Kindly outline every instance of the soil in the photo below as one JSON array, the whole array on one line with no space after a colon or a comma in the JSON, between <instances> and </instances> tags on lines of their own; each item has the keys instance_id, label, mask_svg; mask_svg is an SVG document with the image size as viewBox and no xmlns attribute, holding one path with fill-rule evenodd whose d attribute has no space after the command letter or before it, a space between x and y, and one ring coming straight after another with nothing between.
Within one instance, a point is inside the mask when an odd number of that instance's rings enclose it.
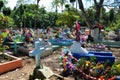
<instances>
[{"instance_id":1,"label":"soil","mask_svg":"<svg viewBox=\"0 0 120 80\"><path fill-rule=\"evenodd\" d=\"M12 59L10 59L6 56L2 54L0 54L0 63L4 63L10 61L14 60Z\"/></svg>"},{"instance_id":2,"label":"soil","mask_svg":"<svg viewBox=\"0 0 120 80\"><path fill-rule=\"evenodd\" d=\"M18 56L21 57L23 60L23 67L21 68L16 69L5 73L0 75L0 80L28 80L29 79L29 75L32 74L35 67L35 59L33 58L31 58L25 55L23 56ZM60 50L56 51L53 53L53 54L42 59L41 60L42 65L44 65L50 68L54 73L59 74L60 74L63 68L60 66L59 55L60 57ZM111 50L116 57L116 61L118 58L120 61L120 48L115 49L117 48L111 48ZM66 79L70 80L74 80L75 79L71 76L70 76Z\"/></svg>"}]
</instances>

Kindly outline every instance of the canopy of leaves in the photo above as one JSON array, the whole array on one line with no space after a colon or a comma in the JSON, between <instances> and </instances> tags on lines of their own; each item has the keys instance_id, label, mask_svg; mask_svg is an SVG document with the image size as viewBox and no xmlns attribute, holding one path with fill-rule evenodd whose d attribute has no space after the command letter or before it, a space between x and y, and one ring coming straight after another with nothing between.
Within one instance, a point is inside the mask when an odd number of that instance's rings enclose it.
<instances>
[{"instance_id":1,"label":"canopy of leaves","mask_svg":"<svg viewBox=\"0 0 120 80\"><path fill-rule=\"evenodd\" d=\"M4 5L3 1L0 1L0 11L1 9Z\"/></svg>"},{"instance_id":2,"label":"canopy of leaves","mask_svg":"<svg viewBox=\"0 0 120 80\"><path fill-rule=\"evenodd\" d=\"M7 16L3 16L5 15L0 14L0 28L5 28L10 27L14 25L14 23L13 19Z\"/></svg>"},{"instance_id":3,"label":"canopy of leaves","mask_svg":"<svg viewBox=\"0 0 120 80\"><path fill-rule=\"evenodd\" d=\"M72 27L73 26L75 21L79 19L79 16L76 16L74 12L70 12L66 11L62 14L59 14L58 17L58 19L56 23L58 26L62 26L66 25L70 27Z\"/></svg>"},{"instance_id":4,"label":"canopy of leaves","mask_svg":"<svg viewBox=\"0 0 120 80\"><path fill-rule=\"evenodd\" d=\"M3 13L5 16L9 16L11 13L11 9L9 8L3 8Z\"/></svg>"},{"instance_id":5,"label":"canopy of leaves","mask_svg":"<svg viewBox=\"0 0 120 80\"><path fill-rule=\"evenodd\" d=\"M39 28L45 28L49 26L54 26L55 25L55 21L57 16L56 13L50 12L52 13L47 13L44 7L43 7L36 9L36 4L24 4L26 5L21 5L12 12L11 16L14 18L16 25L20 27L20 26L25 27L29 27L34 28L38 27Z\"/></svg>"}]
</instances>

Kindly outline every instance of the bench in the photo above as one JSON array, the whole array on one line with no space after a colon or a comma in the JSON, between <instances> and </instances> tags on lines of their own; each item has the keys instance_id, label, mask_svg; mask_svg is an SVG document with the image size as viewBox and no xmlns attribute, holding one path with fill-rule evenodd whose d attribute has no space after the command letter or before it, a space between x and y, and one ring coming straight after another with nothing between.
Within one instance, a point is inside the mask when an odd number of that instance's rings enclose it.
<instances>
[{"instance_id":1,"label":"bench","mask_svg":"<svg viewBox=\"0 0 120 80\"><path fill-rule=\"evenodd\" d=\"M120 48L120 41L113 42L109 41L103 42L103 43L109 50L111 47L116 48Z\"/></svg>"}]
</instances>

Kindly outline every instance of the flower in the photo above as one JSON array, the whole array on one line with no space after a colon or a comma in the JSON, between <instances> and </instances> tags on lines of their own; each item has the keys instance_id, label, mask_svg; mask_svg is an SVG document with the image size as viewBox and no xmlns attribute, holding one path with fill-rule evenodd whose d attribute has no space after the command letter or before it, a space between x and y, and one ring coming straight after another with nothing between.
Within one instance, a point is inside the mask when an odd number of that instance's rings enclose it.
<instances>
[{"instance_id":1,"label":"flower","mask_svg":"<svg viewBox=\"0 0 120 80\"><path fill-rule=\"evenodd\" d=\"M117 64L116 66L119 73L120 73L120 64Z\"/></svg>"}]
</instances>

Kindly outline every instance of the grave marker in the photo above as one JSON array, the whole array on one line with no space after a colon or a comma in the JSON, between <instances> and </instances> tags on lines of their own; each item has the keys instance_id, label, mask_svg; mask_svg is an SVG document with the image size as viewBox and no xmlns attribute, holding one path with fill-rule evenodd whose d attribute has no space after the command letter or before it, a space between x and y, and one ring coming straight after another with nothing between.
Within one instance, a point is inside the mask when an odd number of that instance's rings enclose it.
<instances>
[{"instance_id":1,"label":"grave marker","mask_svg":"<svg viewBox=\"0 0 120 80\"><path fill-rule=\"evenodd\" d=\"M19 44L18 46L16 42L14 42L14 44L10 47L13 48L14 48L14 54L17 54L17 50L19 46Z\"/></svg>"},{"instance_id":2,"label":"grave marker","mask_svg":"<svg viewBox=\"0 0 120 80\"><path fill-rule=\"evenodd\" d=\"M44 80L44 79L47 80L51 80L49 78L54 75L54 76L58 77L62 80L63 80L63 77L52 72L52 71L49 67L43 66L40 64L41 59L40 61L41 53L43 53L45 51L46 47L39 47L43 44L39 41L36 41L35 44L35 49L34 50L29 52L29 56L35 56L36 66L36 68L34 70L33 75L30 75L29 80L33 80L37 78L37 79Z\"/></svg>"},{"instance_id":3,"label":"grave marker","mask_svg":"<svg viewBox=\"0 0 120 80\"><path fill-rule=\"evenodd\" d=\"M40 63L40 61L41 53L45 51L45 47L40 48L40 44L41 45L39 41L36 41L35 44L35 49L34 50L29 52L29 56L35 56L36 66L37 69L43 68L42 67Z\"/></svg>"}]
</instances>

